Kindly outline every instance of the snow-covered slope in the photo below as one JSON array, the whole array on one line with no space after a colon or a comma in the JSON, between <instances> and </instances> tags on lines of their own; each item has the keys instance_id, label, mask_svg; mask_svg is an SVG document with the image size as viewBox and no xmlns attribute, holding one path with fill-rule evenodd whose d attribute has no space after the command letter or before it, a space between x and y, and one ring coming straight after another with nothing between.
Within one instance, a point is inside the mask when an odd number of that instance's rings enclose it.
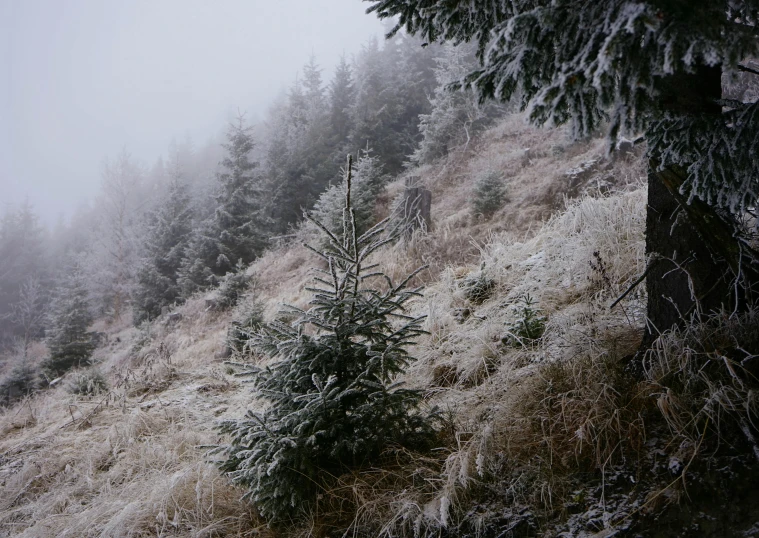
<instances>
[{"instance_id":1,"label":"snow-covered slope","mask_svg":"<svg viewBox=\"0 0 759 538\"><path fill-rule=\"evenodd\" d=\"M581 534L630 527L637 497L620 495L613 508L612 489L620 480L636 480L635 451L660 433L646 431L651 410L667 403L653 376L646 381L646 395L623 393L621 360L635 352L644 323L644 288L640 285L613 309L608 308L643 272L645 203L641 157L633 155L606 158L603 140L569 143L562 132L529 128L517 117L508 117L468 148L461 148L438 163L409 171L432 191L433 230L384 251L378 260L386 272L397 277L423 264L430 266L418 278L427 288L413 309L426 316L427 335L412 351L417 360L406 374L406 383L425 389L429 405L442 409L445 418L439 449L428 455L395 453L384 466L342 477L334 491L327 492L309 526L279 533L304 536L346 536L494 535L512 525L514 535ZM217 420L242 416L246 409L260 404L224 364L226 331L234 314L208 311L206 297L197 297L145 329L98 322L107 337L94 358L108 379L109 391L87 398L68 394L62 382L0 414L0 536L275 536L207 457L205 447L218 441ZM256 280L251 294L264 303L265 317L273 318L282 302L304 306L310 268L319 261L296 241L268 252L248 269ZM474 218L468 202L475 180L487 172L501 173L507 185L507 202L491 219ZM526 308L544 320L545 336L533 342L518 333ZM377 217L383 217L404 184L405 176L390 184L377 207ZM652 449L687 463L688 450L653 441ZM608 498L588 486L605 480L611 485Z\"/></svg>"}]
</instances>

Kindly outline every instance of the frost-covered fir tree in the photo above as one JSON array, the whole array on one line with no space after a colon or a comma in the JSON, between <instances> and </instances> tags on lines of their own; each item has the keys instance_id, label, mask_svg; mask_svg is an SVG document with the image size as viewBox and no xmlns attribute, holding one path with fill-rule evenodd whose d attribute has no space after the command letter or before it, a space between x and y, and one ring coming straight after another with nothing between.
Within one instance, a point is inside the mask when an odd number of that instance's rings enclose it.
<instances>
[{"instance_id":1,"label":"frost-covered fir tree","mask_svg":"<svg viewBox=\"0 0 759 538\"><path fill-rule=\"evenodd\" d=\"M218 239L219 255L216 260L214 273L223 274L234 269L238 262L248 264L260 255L267 245L267 233L269 222L265 215L263 206L262 179L257 171L258 163L251 161L250 154L254 147L254 143L250 127L246 126L243 117L239 116L236 124L231 125L227 135L227 143L223 145L227 153L221 164L225 170L219 174L218 179L220 191L217 197L217 207L214 217Z\"/></svg>"},{"instance_id":2,"label":"frost-covered fir tree","mask_svg":"<svg viewBox=\"0 0 759 538\"><path fill-rule=\"evenodd\" d=\"M286 97L274 109L268 126L271 133L268 154L269 190L272 198L271 203L272 213L277 223L279 232L285 233L289 226L301 220L303 208L310 208L339 168L339 164L332 160L335 137L331 135L330 113L319 67L312 56L301 75L291 87Z\"/></svg>"},{"instance_id":3,"label":"frost-covered fir tree","mask_svg":"<svg viewBox=\"0 0 759 538\"><path fill-rule=\"evenodd\" d=\"M217 278L234 270L238 263L248 264L260 255L266 247L270 224L264 209L263 179L257 171L258 163L251 161L250 154L254 147L251 127L247 127L241 114L235 123L230 124L225 145L226 154L221 163L223 170L217 177L216 209L211 217L200 225L191 239L180 269L179 280L185 297L198 289L204 289L217 282Z\"/></svg>"},{"instance_id":4,"label":"frost-covered fir tree","mask_svg":"<svg viewBox=\"0 0 759 538\"><path fill-rule=\"evenodd\" d=\"M722 75L741 68L739 61L759 53L759 3L755 0L572 0L501 2L451 2L443 0L368 0L379 17L397 17L397 25L430 41L476 42L481 66L467 76L462 85L475 88L481 96L506 100L518 95L531 120L537 123L571 123L576 136L586 135L608 121L611 139L645 132L650 159L646 240L649 260L647 279L649 325L645 342L697 311L741 308L757 280L757 254L739 237L737 222L756 207L759 196L759 161L756 157L759 104L722 101Z\"/></svg>"},{"instance_id":5,"label":"frost-covered fir tree","mask_svg":"<svg viewBox=\"0 0 759 538\"><path fill-rule=\"evenodd\" d=\"M319 272L311 291L310 309L304 311L290 306L297 319L293 325L277 322L263 325L248 342L275 361L267 369L251 371L257 391L271 404L261 415L250 410L244 419L224 422L221 430L231 435L231 444L216 449L227 456L220 466L234 481L247 487L248 495L264 516L275 522L297 520L305 515L316 495L331 479L347 470L371 464L390 443L421 449L428 445L433 432L429 420L417 409L423 395L418 391L404 388L395 380L412 359L406 349L422 331L422 318L406 315L406 304L420 292L406 287L413 274L399 284L392 283L368 258L389 241L381 224L358 236L355 216L351 207L351 185L349 174L345 190L344 229L340 239L319 223L315 223L331 241L329 247L317 253L329 268Z\"/></svg>"},{"instance_id":6,"label":"frost-covered fir tree","mask_svg":"<svg viewBox=\"0 0 759 538\"><path fill-rule=\"evenodd\" d=\"M39 278L31 275L20 287L20 293L18 302L12 306L12 310L9 317L11 321L18 325L21 330L21 340L22 356L26 358L28 349L34 338L41 336L44 322L46 303L46 292Z\"/></svg>"},{"instance_id":7,"label":"frost-covered fir tree","mask_svg":"<svg viewBox=\"0 0 759 538\"><path fill-rule=\"evenodd\" d=\"M85 274L79 264L74 264L58 287L50 306L48 328L45 334L50 355L43 363L43 369L47 371L54 376L60 375L74 367L85 365L90 357L94 348L90 334L87 330L93 319L88 300L88 293Z\"/></svg>"},{"instance_id":8,"label":"frost-covered fir tree","mask_svg":"<svg viewBox=\"0 0 759 538\"><path fill-rule=\"evenodd\" d=\"M198 291L205 290L218 284L220 279L213 268L219 255L219 251L213 221L210 219L199 223L193 231L189 241L177 275L177 283L181 292L182 300L186 299Z\"/></svg>"},{"instance_id":9,"label":"frost-covered fir tree","mask_svg":"<svg viewBox=\"0 0 759 538\"><path fill-rule=\"evenodd\" d=\"M323 121L326 117L325 113L326 101L324 88L321 74L322 70L317 64L315 55L311 55L308 64L304 65L303 72L302 88L303 90L303 107L306 121L310 124Z\"/></svg>"},{"instance_id":10,"label":"frost-covered fir tree","mask_svg":"<svg viewBox=\"0 0 759 538\"><path fill-rule=\"evenodd\" d=\"M420 124L419 128L423 138L412 156L412 161L423 164L447 154L449 150L461 144L468 144L472 136L486 126L488 122L500 112L501 108L491 102L480 102L475 92L471 88L453 89L449 86L460 80L477 66L473 46L466 44L454 45L445 43L436 62L435 77L438 84L430 98L432 109L430 113L419 115Z\"/></svg>"},{"instance_id":11,"label":"frost-covered fir tree","mask_svg":"<svg viewBox=\"0 0 759 538\"><path fill-rule=\"evenodd\" d=\"M382 49L376 39L371 39L357 56L354 71L355 98L351 110L351 127L350 139L354 150L370 144L381 158L386 171L394 175L402 170L404 162L416 147L419 141L419 115L430 113L429 95L435 86L433 67L436 47L421 48L419 39L404 35L388 41Z\"/></svg>"},{"instance_id":12,"label":"frost-covered fir tree","mask_svg":"<svg viewBox=\"0 0 759 538\"><path fill-rule=\"evenodd\" d=\"M342 56L330 83L328 91L330 122L331 130L335 145L341 148L347 141L350 130L350 117L349 113L354 101L355 95L353 76L351 67L344 56Z\"/></svg>"},{"instance_id":13,"label":"frost-covered fir tree","mask_svg":"<svg viewBox=\"0 0 759 538\"><path fill-rule=\"evenodd\" d=\"M136 271L139 265L139 246L143 231L146 183L144 168L124 149L116 158L105 162L102 174L101 192L95 207L95 226L91 231L82 268L88 274L87 283L94 306L98 311L109 314L112 319L120 319L128 306L134 287Z\"/></svg>"},{"instance_id":14,"label":"frost-covered fir tree","mask_svg":"<svg viewBox=\"0 0 759 538\"><path fill-rule=\"evenodd\" d=\"M171 305L181 299L181 291L177 278L192 229L192 215L189 192L183 179L179 161L175 160L170 166L170 182L168 191L161 203L149 218L150 222L144 249L144 257L137 274L137 281L133 297L133 316L135 325L149 319L154 319L160 315L162 307Z\"/></svg>"},{"instance_id":15,"label":"frost-covered fir tree","mask_svg":"<svg viewBox=\"0 0 759 538\"><path fill-rule=\"evenodd\" d=\"M476 217L481 216L487 218L491 217L498 209L500 209L506 200L506 189L501 173L491 171L486 173L476 181L470 201L473 213Z\"/></svg>"},{"instance_id":16,"label":"frost-covered fir tree","mask_svg":"<svg viewBox=\"0 0 759 538\"><path fill-rule=\"evenodd\" d=\"M39 218L29 203L25 202L18 208L7 211L0 219L0 348L17 337L24 337L26 330L23 320L19 319L15 311L22 307L25 284L31 279L36 279L41 288L40 292L43 296L47 294L49 286L49 265L46 259L46 244L44 230L40 225ZM36 313L45 306L42 298L36 306Z\"/></svg>"},{"instance_id":17,"label":"frost-covered fir tree","mask_svg":"<svg viewBox=\"0 0 759 538\"><path fill-rule=\"evenodd\" d=\"M361 150L361 155L352 171L352 195L351 200L353 213L355 217L357 231L360 236L373 225L374 209L377 196L386 183L387 177L383 172L383 167L378 157L372 154L371 149ZM344 227L343 216L345 204L346 183L343 181L335 185L330 186L320 197L314 207L312 214L313 218L324 226L334 235L341 239ZM330 240L328 236L322 236L322 245L327 246ZM318 227L310 222L315 233L319 233Z\"/></svg>"}]
</instances>

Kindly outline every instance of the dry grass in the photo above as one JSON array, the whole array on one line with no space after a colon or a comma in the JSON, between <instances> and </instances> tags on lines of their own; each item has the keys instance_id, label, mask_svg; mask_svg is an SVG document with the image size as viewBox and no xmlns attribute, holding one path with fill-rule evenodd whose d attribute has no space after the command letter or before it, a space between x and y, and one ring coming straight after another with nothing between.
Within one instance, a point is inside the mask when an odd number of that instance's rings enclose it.
<instances>
[{"instance_id":1,"label":"dry grass","mask_svg":"<svg viewBox=\"0 0 759 538\"><path fill-rule=\"evenodd\" d=\"M694 322L681 329L661 335L644 360L645 375L649 384L647 388L668 426L672 436L670 444L676 447L688 447L691 459L701 450L720 442L733 443L742 438L759 461L759 447L756 436L759 431L759 370L759 310L752 310L738 317L724 313L713 316L702 322Z\"/></svg>"},{"instance_id":2,"label":"dry grass","mask_svg":"<svg viewBox=\"0 0 759 538\"><path fill-rule=\"evenodd\" d=\"M235 385L213 366L228 320L206 312L202 296L181 308L182 320L175 326L156 324L145 330L111 328L107 346L98 350L97 359L109 378L110 390L104 395L86 399L65 393L62 387L44 392L0 414L0 529L7 534L23 536L205 536L263 536L267 532L249 504L240 500L243 492L229 483L204 456L204 445L215 443L217 436L213 428L215 418L230 409L237 414L247 398L229 392ZM210 386L225 387L217 391L202 390Z\"/></svg>"},{"instance_id":3,"label":"dry grass","mask_svg":"<svg viewBox=\"0 0 759 538\"><path fill-rule=\"evenodd\" d=\"M439 450L427 455L390 451L382 465L334 478L333 486L321 496L306 526L279 531L282 536L325 536L339 529L347 536L419 537L440 535L441 529L488 516L473 507L494 497L511 506L529 506L534 513L554 517L572 495L578 475L593 480L612 466L636 460L653 428L668 451L692 458L736 432L755 451L756 389L756 313L740 319L720 318L661 337L646 363L646 379L631 379L624 371L625 360L638 346L644 321L645 289L640 285L613 310L608 307L644 270L645 189L641 188L641 164L634 159L603 162L604 142L569 143L561 131L538 130L511 116L489 131L480 142L458 150L443 161L411 171L433 192L433 230L386 249L376 259L394 280L423 265L429 265L416 282L427 286L424 297L413 303L414 313L426 315L427 334L412 351L418 359L404 377L408 385L424 389L428 403L439 408L445 418ZM201 295L176 310L181 319L136 329L117 323L99 325L108 340L95 354L95 361L108 378L110 391L101 397L80 398L57 387L0 412L0 534L27 536L272 536L242 496L207 460L201 446L216 443L215 420L240 416L257 403L248 390L224 372L222 351L231 314L210 312ZM270 251L249 268L267 320L276 317L282 302L304 307L308 298L301 292L317 259L296 241ZM475 177L490 171L500 172L507 181L508 201L490 220L474 219L467 203ZM517 304L528 293L547 320L543 337L521 348L503 338L519 314ZM377 210L384 217L405 179L391 183ZM475 297L466 286L473 278L488 281L488 293ZM572 169L588 170L580 181Z\"/></svg>"}]
</instances>

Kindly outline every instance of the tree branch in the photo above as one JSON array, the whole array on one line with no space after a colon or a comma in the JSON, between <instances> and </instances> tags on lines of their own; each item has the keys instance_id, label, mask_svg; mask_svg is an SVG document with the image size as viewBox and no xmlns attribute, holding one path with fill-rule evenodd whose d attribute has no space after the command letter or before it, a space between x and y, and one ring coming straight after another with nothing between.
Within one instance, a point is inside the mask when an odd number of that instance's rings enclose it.
<instances>
[{"instance_id":1,"label":"tree branch","mask_svg":"<svg viewBox=\"0 0 759 538\"><path fill-rule=\"evenodd\" d=\"M737 68L738 70L756 75L759 75L759 70L756 70L746 66L739 64L738 63Z\"/></svg>"}]
</instances>

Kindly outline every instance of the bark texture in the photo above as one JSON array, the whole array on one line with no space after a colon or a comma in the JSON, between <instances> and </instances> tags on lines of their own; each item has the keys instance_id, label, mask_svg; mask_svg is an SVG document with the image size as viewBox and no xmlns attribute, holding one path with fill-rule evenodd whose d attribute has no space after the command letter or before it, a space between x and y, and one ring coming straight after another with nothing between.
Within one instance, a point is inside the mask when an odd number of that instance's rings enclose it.
<instances>
[{"instance_id":1,"label":"bark texture","mask_svg":"<svg viewBox=\"0 0 759 538\"><path fill-rule=\"evenodd\" d=\"M646 281L648 296L648 324L641 349L646 350L660 333L682 324L694 315L708 314L722 308L739 309L746 303L746 294L739 291L754 279L750 269L742 265L741 252L744 247L735 236L735 223L700 200L688 204L678 190L686 178L684 170L670 169L658 171L657 161L653 157L649 165L646 237L646 249L651 265ZM721 107L715 102L722 97L721 68L717 67L701 67L695 74L682 74L667 78L662 85L662 111L680 114L709 115L721 115Z\"/></svg>"}]
</instances>

